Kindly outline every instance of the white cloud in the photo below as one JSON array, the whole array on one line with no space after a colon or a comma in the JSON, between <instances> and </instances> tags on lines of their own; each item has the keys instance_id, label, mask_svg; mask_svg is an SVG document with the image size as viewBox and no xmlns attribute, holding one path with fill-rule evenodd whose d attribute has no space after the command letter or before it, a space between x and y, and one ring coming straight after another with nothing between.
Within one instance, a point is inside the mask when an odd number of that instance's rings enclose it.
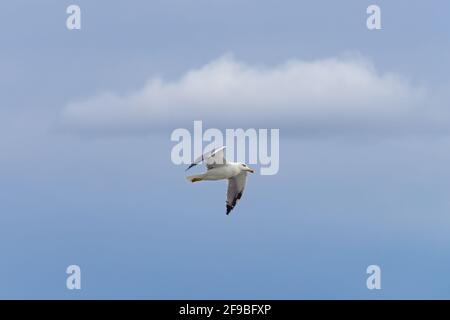
<instances>
[{"instance_id":1,"label":"white cloud","mask_svg":"<svg viewBox=\"0 0 450 320\"><path fill-rule=\"evenodd\" d=\"M152 79L140 89L125 95L111 93L101 94L85 101L69 103L63 110L62 121L65 127L78 131L131 132L150 131L159 128L170 128L191 126L193 120L203 120L207 127L217 126L230 128L249 127L281 128L292 131L309 131L318 133L343 132L380 132L433 130L442 125L442 110L429 105L429 93L427 89L413 86L400 76L392 73L379 74L367 60L359 58L346 59L336 58L312 61L291 60L274 67L253 66L237 61L232 56L226 55L199 68L188 71L176 81L167 81L157 78ZM445 112L444 125L449 118Z\"/></svg>"}]
</instances>

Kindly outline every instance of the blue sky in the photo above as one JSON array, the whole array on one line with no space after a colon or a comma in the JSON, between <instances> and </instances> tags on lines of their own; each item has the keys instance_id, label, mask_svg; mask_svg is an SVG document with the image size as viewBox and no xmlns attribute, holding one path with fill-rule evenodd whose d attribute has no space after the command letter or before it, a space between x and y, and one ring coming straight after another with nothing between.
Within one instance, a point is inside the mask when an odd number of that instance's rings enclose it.
<instances>
[{"instance_id":1,"label":"blue sky","mask_svg":"<svg viewBox=\"0 0 450 320\"><path fill-rule=\"evenodd\" d=\"M449 79L450 70L448 33L450 4L445 1L427 2L393 1L203 1L136 1L113 4L107 1L76 1L82 11L82 30L69 32L65 26L67 1L18 1L0 4L0 231L0 298L245 299L380 298L450 298L449 257L450 192ZM190 129L199 118L206 127L234 128L242 127L280 128L280 172L273 176L251 175L244 197L229 217L225 215L225 183L187 184L183 168L170 162L171 131L179 126ZM382 8L382 31L366 30L366 7L374 2ZM82 267L82 290L67 291L65 268L72 263ZM382 290L366 289L366 268L375 263L382 269ZM223 75L228 75L236 95L224 98L219 89ZM241 109L244 121L218 117L226 107ZM156 89L148 84L157 79L162 85ZM293 87L279 84L279 75ZM114 97L105 103L104 94Z\"/></svg>"}]
</instances>

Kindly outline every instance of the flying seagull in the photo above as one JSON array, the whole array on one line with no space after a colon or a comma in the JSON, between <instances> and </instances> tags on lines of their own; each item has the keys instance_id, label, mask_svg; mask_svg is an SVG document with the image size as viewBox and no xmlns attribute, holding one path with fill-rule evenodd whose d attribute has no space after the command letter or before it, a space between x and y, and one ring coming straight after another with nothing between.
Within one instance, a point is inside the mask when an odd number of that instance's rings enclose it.
<instances>
[{"instance_id":1,"label":"flying seagull","mask_svg":"<svg viewBox=\"0 0 450 320\"><path fill-rule=\"evenodd\" d=\"M204 154L196 159L185 171L202 162L206 164L207 171L205 173L198 175L188 176L187 179L192 182L196 182L206 180L217 180L228 179L228 185L226 205L226 214L228 215L235 206L237 202L242 196L245 187L247 172L255 173L254 171L245 164L241 163L227 162L224 156L224 152L225 146L224 146L216 150L215 148L211 151Z\"/></svg>"}]
</instances>

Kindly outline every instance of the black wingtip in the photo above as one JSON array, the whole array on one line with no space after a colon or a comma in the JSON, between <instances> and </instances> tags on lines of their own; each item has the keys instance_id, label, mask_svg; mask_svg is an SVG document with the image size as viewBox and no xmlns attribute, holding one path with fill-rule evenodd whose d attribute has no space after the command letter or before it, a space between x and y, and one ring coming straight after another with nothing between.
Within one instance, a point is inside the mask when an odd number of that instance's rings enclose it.
<instances>
[{"instance_id":1,"label":"black wingtip","mask_svg":"<svg viewBox=\"0 0 450 320\"><path fill-rule=\"evenodd\" d=\"M232 211L233 207L228 205L226 205L226 210L227 208L226 215L230 215L228 214Z\"/></svg>"}]
</instances>

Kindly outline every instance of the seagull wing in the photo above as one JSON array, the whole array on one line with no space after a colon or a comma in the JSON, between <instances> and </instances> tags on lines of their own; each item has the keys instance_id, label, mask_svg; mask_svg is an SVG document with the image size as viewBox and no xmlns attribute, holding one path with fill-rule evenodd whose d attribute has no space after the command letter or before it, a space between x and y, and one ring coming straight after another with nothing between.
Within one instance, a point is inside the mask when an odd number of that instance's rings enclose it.
<instances>
[{"instance_id":1,"label":"seagull wing","mask_svg":"<svg viewBox=\"0 0 450 320\"><path fill-rule=\"evenodd\" d=\"M228 215L235 206L238 200L241 199L245 186L246 182L247 172L242 171L239 175L238 175L232 178L228 179L227 202L226 200L226 214Z\"/></svg>"},{"instance_id":2,"label":"seagull wing","mask_svg":"<svg viewBox=\"0 0 450 320\"><path fill-rule=\"evenodd\" d=\"M193 167L194 166L202 162L205 162L207 169L209 169L226 164L226 160L224 156L224 152L225 146L223 146L218 149L213 149L209 152L207 152L202 155L195 160L186 170L186 171Z\"/></svg>"}]
</instances>

